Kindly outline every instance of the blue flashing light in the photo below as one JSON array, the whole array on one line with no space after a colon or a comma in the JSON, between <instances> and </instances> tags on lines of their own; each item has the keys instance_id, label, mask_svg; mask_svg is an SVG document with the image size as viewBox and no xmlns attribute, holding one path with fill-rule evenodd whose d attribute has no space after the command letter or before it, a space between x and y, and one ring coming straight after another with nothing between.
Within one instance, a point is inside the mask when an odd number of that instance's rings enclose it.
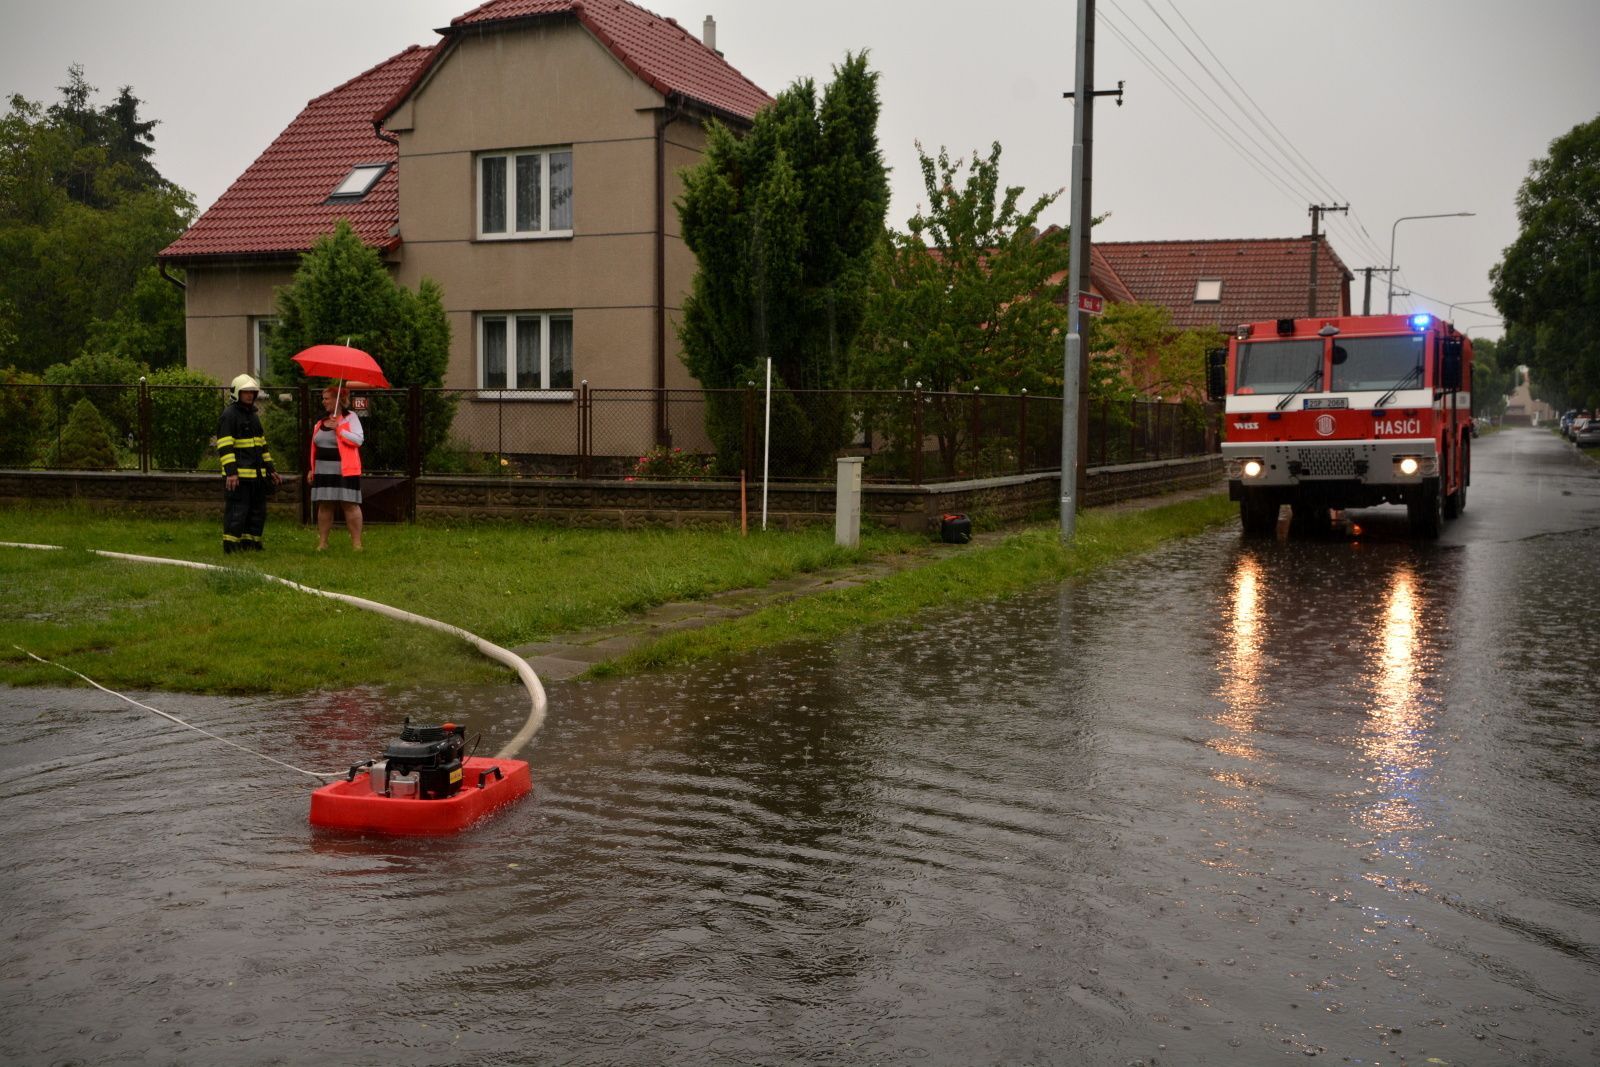
<instances>
[{"instance_id":1,"label":"blue flashing light","mask_svg":"<svg viewBox=\"0 0 1600 1067\"><path fill-rule=\"evenodd\" d=\"M1410 322L1413 329L1420 331L1427 329L1432 320L1432 316L1427 313L1418 313L1411 316Z\"/></svg>"}]
</instances>

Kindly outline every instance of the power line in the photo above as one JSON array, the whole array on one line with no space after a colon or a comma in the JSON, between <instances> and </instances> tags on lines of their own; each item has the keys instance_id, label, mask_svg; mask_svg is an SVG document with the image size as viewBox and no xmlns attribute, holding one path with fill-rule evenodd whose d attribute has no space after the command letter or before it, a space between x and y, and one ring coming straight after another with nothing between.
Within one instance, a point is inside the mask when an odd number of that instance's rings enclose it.
<instances>
[{"instance_id":1,"label":"power line","mask_svg":"<svg viewBox=\"0 0 1600 1067\"><path fill-rule=\"evenodd\" d=\"M1302 201L1328 199L1324 190L1331 190L1335 199L1348 200L1302 151L1293 144L1172 1L1166 0L1178 20L1250 104L1256 114L1246 107L1166 18L1147 0L1142 0L1151 13L1244 118L1265 138L1266 144L1243 127L1230 111L1198 83L1185 67L1174 59L1134 17L1117 5L1116 0L1106 0L1124 21L1145 38L1173 70L1177 71L1220 114L1256 147L1254 154L1219 125L1142 50L1132 41L1129 34L1108 20L1106 26L1204 122L1280 190ZM1383 259L1383 252L1353 208L1353 220L1340 220L1340 232L1369 259ZM1263 164L1270 164L1274 171L1268 174Z\"/></svg>"},{"instance_id":2,"label":"power line","mask_svg":"<svg viewBox=\"0 0 1600 1067\"><path fill-rule=\"evenodd\" d=\"M1206 125L1226 142L1246 162L1293 202L1298 203L1306 199L1268 171L1225 130L1210 117L1145 54L1116 24L1108 20L1103 23L1147 69L1160 80Z\"/></svg>"},{"instance_id":3,"label":"power line","mask_svg":"<svg viewBox=\"0 0 1600 1067\"><path fill-rule=\"evenodd\" d=\"M1315 200L1323 198L1312 188L1301 187L1298 180L1278 160L1273 152L1258 140L1186 70L1182 64L1173 59L1144 27L1113 0L1107 0L1111 7L1149 42L1171 69L1183 77L1218 115L1225 119L1260 151L1254 156L1259 162L1278 168L1280 178L1303 200ZM1244 147L1235 140L1235 144L1244 152Z\"/></svg>"}]
</instances>

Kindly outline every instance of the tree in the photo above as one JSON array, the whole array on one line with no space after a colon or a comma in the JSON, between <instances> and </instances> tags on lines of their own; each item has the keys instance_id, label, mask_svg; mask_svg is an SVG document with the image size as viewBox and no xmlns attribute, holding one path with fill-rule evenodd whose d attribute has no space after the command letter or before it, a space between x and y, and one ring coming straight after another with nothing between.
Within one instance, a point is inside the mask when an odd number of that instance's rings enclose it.
<instances>
[{"instance_id":1,"label":"tree","mask_svg":"<svg viewBox=\"0 0 1600 1067\"><path fill-rule=\"evenodd\" d=\"M935 159L917 147L928 204L909 220L906 232L890 231L880 243L865 322L853 354L852 383L872 390L927 389L918 411L895 396L873 397L863 412L866 428L884 437L901 462L922 449L921 435L936 436L943 470L954 473L974 424L971 402L952 394L975 392L1008 394L1060 392L1066 312L1056 301L1071 255L1065 231L1038 232L1037 218L1060 194L1046 193L1022 208L1023 188L1000 186L1000 144L993 144L988 156L953 163L944 148Z\"/></svg>"},{"instance_id":2,"label":"tree","mask_svg":"<svg viewBox=\"0 0 1600 1067\"><path fill-rule=\"evenodd\" d=\"M162 364L183 362L182 333L172 329L173 311L182 301L174 286L160 292L151 262L156 253L181 234L195 214L191 196L161 177L150 162L155 122L139 118L140 100L125 86L113 104L98 109L80 67L73 66L59 102L47 109L19 95L11 96L9 112L0 120L0 362L35 371L78 356L93 335L96 346ZM138 336L125 346L119 338L129 331Z\"/></svg>"},{"instance_id":3,"label":"tree","mask_svg":"<svg viewBox=\"0 0 1600 1067\"><path fill-rule=\"evenodd\" d=\"M1205 394L1205 351L1226 345L1226 335L1217 329L1179 330L1172 325L1170 309L1160 305L1110 304L1103 315L1090 321L1091 381L1090 396L1100 398L1171 398L1202 399Z\"/></svg>"},{"instance_id":4,"label":"tree","mask_svg":"<svg viewBox=\"0 0 1600 1067\"><path fill-rule=\"evenodd\" d=\"M1471 387L1474 415L1497 418L1503 415L1509 397L1519 383L1516 363L1505 361L1509 354L1502 343L1488 338L1473 340L1473 369Z\"/></svg>"},{"instance_id":5,"label":"tree","mask_svg":"<svg viewBox=\"0 0 1600 1067\"><path fill-rule=\"evenodd\" d=\"M708 389L733 389L762 378L768 357L774 368L774 440L784 441L782 470L808 474L824 464L847 435L844 405L796 396L796 390L834 390L846 382L849 352L861 322L873 250L880 237L888 199L887 173L877 144L878 80L863 53L845 57L819 102L811 79L798 80L759 114L744 139L713 121L703 162L684 173L685 192L678 206L684 237L699 265L680 328L687 368ZM737 397L712 395L706 424L723 462L736 468L742 451L740 402Z\"/></svg>"},{"instance_id":6,"label":"tree","mask_svg":"<svg viewBox=\"0 0 1600 1067\"><path fill-rule=\"evenodd\" d=\"M450 329L442 304L442 289L426 278L415 293L396 283L373 248L366 247L347 222L341 219L331 233L319 239L302 258L291 284L275 292L279 321L267 345L272 376L279 381L300 382L306 378L291 356L314 344L347 344L373 355L393 387L441 387L449 359ZM374 396L369 411L368 465L376 469L403 469L406 439L403 398ZM423 448L429 452L447 438L454 411L454 400L435 393L428 398L424 413Z\"/></svg>"},{"instance_id":7,"label":"tree","mask_svg":"<svg viewBox=\"0 0 1600 1067\"><path fill-rule=\"evenodd\" d=\"M181 367L168 367L148 375L151 425L150 441L151 457L156 468L171 470L195 470L211 448L210 439L217 426L221 385L208 374Z\"/></svg>"},{"instance_id":8,"label":"tree","mask_svg":"<svg viewBox=\"0 0 1600 1067\"><path fill-rule=\"evenodd\" d=\"M1600 116L1551 141L1549 156L1535 161L1516 198L1520 233L1491 272L1491 294L1508 325L1507 343L1531 370L1549 399L1592 406L1600 402Z\"/></svg>"},{"instance_id":9,"label":"tree","mask_svg":"<svg viewBox=\"0 0 1600 1067\"><path fill-rule=\"evenodd\" d=\"M906 388L919 381L924 389L944 392L978 390L991 393L1060 391L1066 312L1054 299L1062 284L1051 280L1068 269L1070 252L1067 230L1053 229L1041 235L1036 228L1039 215L1058 198L1059 191L1038 196L1026 209L1019 206L1024 190L1016 186L1000 188L1000 144L993 144L987 159L974 154L970 161L952 163L945 149L934 159L917 147L929 207L909 219L907 232L891 232L881 246L866 322L854 356L856 384L872 388Z\"/></svg>"}]
</instances>

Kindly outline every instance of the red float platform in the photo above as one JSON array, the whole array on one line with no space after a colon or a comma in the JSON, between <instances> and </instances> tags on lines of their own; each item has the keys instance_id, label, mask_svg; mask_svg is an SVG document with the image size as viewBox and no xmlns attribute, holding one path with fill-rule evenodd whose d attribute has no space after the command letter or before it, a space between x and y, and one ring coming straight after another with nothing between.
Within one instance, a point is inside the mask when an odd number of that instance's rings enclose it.
<instances>
[{"instance_id":1,"label":"red float platform","mask_svg":"<svg viewBox=\"0 0 1600 1067\"><path fill-rule=\"evenodd\" d=\"M451 798L426 800L388 797L373 793L367 773L319 788L311 794L310 824L325 828L396 835L439 835L463 831L490 813L521 798L531 790L530 765L524 761L468 757L463 764L463 787Z\"/></svg>"}]
</instances>

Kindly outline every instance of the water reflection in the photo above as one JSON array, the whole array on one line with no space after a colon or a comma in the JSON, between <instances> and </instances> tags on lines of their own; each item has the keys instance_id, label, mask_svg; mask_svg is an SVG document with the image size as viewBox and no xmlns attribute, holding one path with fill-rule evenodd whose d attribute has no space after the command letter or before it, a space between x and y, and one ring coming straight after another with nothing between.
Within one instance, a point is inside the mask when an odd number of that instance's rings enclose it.
<instances>
[{"instance_id":1,"label":"water reflection","mask_svg":"<svg viewBox=\"0 0 1600 1067\"><path fill-rule=\"evenodd\" d=\"M1423 621L1428 615L1424 586L1410 563L1400 563L1391 574L1381 618L1374 628L1367 682L1371 704L1358 741L1372 768L1369 778L1378 794L1359 811L1362 826L1379 835L1378 848L1391 855L1408 849L1411 836L1430 830L1433 826L1419 806L1419 790L1432 768L1433 750L1429 734L1433 716L1432 701L1424 681L1433 653Z\"/></svg>"},{"instance_id":2,"label":"water reflection","mask_svg":"<svg viewBox=\"0 0 1600 1067\"><path fill-rule=\"evenodd\" d=\"M1261 564L1254 554L1242 554L1236 561L1230 580L1231 594L1230 625L1226 632L1218 669L1222 679L1220 695L1225 707L1213 718L1230 732L1225 736L1212 739L1211 746L1220 752L1248 760L1258 759L1260 751L1250 738L1263 702L1261 686L1264 620L1263 615L1264 583Z\"/></svg>"}]
</instances>

